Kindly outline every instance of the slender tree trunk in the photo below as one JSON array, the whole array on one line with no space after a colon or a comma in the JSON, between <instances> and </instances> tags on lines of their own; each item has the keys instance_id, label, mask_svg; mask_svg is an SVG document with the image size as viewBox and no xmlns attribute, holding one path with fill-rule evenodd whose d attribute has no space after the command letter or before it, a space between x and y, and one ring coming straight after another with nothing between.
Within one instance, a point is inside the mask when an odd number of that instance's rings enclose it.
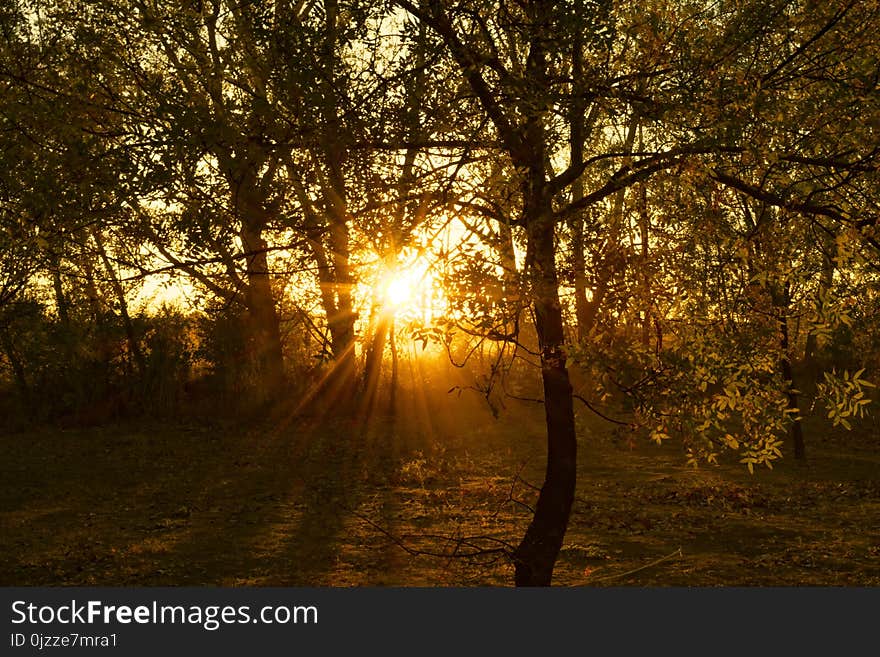
<instances>
[{"instance_id":1,"label":"slender tree trunk","mask_svg":"<svg viewBox=\"0 0 880 657\"><path fill-rule=\"evenodd\" d=\"M538 205L527 209L527 228L530 274L534 297L534 307L541 359L548 451L545 479L536 504L534 516L514 555L515 569L515 585L520 586L549 586L568 523L575 494L577 450L572 391L563 346L565 338L558 288L558 279L555 261L554 226L550 216L549 200L537 199Z\"/></svg>"},{"instance_id":2,"label":"slender tree trunk","mask_svg":"<svg viewBox=\"0 0 880 657\"><path fill-rule=\"evenodd\" d=\"M641 277L641 301L643 308L641 339L644 346L649 347L652 327L652 297L651 292L652 282L649 267L649 258L650 252L649 247L650 217L648 213L646 185L641 184L638 189L639 201L638 216L641 245L640 271ZM655 320L655 327L659 328L659 320Z\"/></svg>"},{"instance_id":3,"label":"slender tree trunk","mask_svg":"<svg viewBox=\"0 0 880 657\"><path fill-rule=\"evenodd\" d=\"M793 419L790 433L796 460L802 460L806 458L804 435L800 416L799 401L795 378L792 367L788 320L788 313L790 302L790 291L789 284L785 283L783 291L774 291L773 298L777 313L777 318L780 334L780 346L781 356L779 366L782 375L787 387L788 410L792 411Z\"/></svg>"},{"instance_id":4,"label":"slender tree trunk","mask_svg":"<svg viewBox=\"0 0 880 657\"><path fill-rule=\"evenodd\" d=\"M335 314L328 319L334 358L336 359L335 382L342 394L349 394L353 389L356 376L355 341L355 322L357 317L353 310L351 291L353 284L350 261L349 229L344 215L332 219L330 228L331 248L334 265Z\"/></svg>"},{"instance_id":5,"label":"slender tree trunk","mask_svg":"<svg viewBox=\"0 0 880 657\"><path fill-rule=\"evenodd\" d=\"M513 556L516 586L549 586L568 523L575 492L577 444L574 419L572 390L563 347L565 339L556 265L555 228L551 196L562 189L551 190L546 176L547 134L544 123L552 108L551 82L547 57L547 44L553 28L550 22L552 7L548 0L535 0L520 5L528 17L523 26L528 32L528 51L523 79L528 80L528 95L516 97L521 90L510 87L518 112L516 116L498 104L496 94L483 76L481 54L473 51L460 38L442 3L430 2L425 12L409 9L416 15L422 13L443 39L466 79L498 131L503 146L522 175L523 206L522 219L527 235L527 263L541 359L548 452L545 479L537 500L534 516Z\"/></svg>"},{"instance_id":6,"label":"slender tree trunk","mask_svg":"<svg viewBox=\"0 0 880 657\"><path fill-rule=\"evenodd\" d=\"M590 329L590 307L586 294L587 290L586 261L584 250L584 215L579 212L570 221L572 261L571 259L574 288L575 310L578 340L582 342L587 339ZM570 132L569 144L570 154L570 165L575 166L583 163L586 134L592 127L592 117L586 117L586 97L581 97L573 102L569 118ZM582 54L582 36L579 32L575 37L573 45L572 74L575 79L580 79L584 76ZM579 202L583 197L584 189L583 180L580 176L571 184L572 202Z\"/></svg>"},{"instance_id":7,"label":"slender tree trunk","mask_svg":"<svg viewBox=\"0 0 880 657\"><path fill-rule=\"evenodd\" d=\"M396 413L396 407L399 377L399 358L396 337L395 321L392 318L389 329L389 336L391 355L391 377L389 395L389 411L393 417Z\"/></svg>"},{"instance_id":8,"label":"slender tree trunk","mask_svg":"<svg viewBox=\"0 0 880 657\"><path fill-rule=\"evenodd\" d=\"M236 157L225 151L218 153L232 196L245 260L244 305L247 311L247 321L250 357L257 371L259 396L265 399L273 397L281 391L285 378L279 317L277 313L268 258L268 245L262 234L273 215L267 208L267 197L264 185L266 173L262 181L256 174L267 162L267 157L254 145L247 153Z\"/></svg>"},{"instance_id":9,"label":"slender tree trunk","mask_svg":"<svg viewBox=\"0 0 880 657\"><path fill-rule=\"evenodd\" d=\"M6 329L0 328L0 343L10 365L21 399L23 405L28 412L32 410L30 389L24 365L19 357L12 340Z\"/></svg>"},{"instance_id":10,"label":"slender tree trunk","mask_svg":"<svg viewBox=\"0 0 880 657\"><path fill-rule=\"evenodd\" d=\"M573 392L566 364L565 337L556 264L555 223L545 169L547 141L544 110L539 104L530 108L523 124L521 148L510 154L524 166L523 195L523 217L527 234L527 267L532 290L536 330L540 352L548 451L545 478L536 503L534 516L514 554L516 586L549 586L569 521L574 498L577 474L577 445L573 404ZM527 9L534 28L526 64L526 73L538 89L548 89L545 31L549 28L545 23L550 3L534 2Z\"/></svg>"},{"instance_id":11,"label":"slender tree trunk","mask_svg":"<svg viewBox=\"0 0 880 657\"><path fill-rule=\"evenodd\" d=\"M807 336L804 353L804 369L813 386L818 382L821 375L820 367L816 357L818 349L817 337L815 332L810 331ZM822 269L819 283L818 300L821 304L832 288L834 272L836 267L834 260L836 248L836 244L832 241L831 247L832 251L824 256Z\"/></svg>"},{"instance_id":12,"label":"slender tree trunk","mask_svg":"<svg viewBox=\"0 0 880 657\"><path fill-rule=\"evenodd\" d=\"M360 411L362 415L368 416L374 408L377 394L385 346L388 336L391 319L380 309L377 322L366 354L363 375L361 382L361 394Z\"/></svg>"},{"instance_id":13,"label":"slender tree trunk","mask_svg":"<svg viewBox=\"0 0 880 657\"><path fill-rule=\"evenodd\" d=\"M330 351L334 362L326 376L310 394L312 402L322 398L340 409L354 400L357 384L357 370L355 346L355 322L358 316L352 311L351 294L351 275L348 264L348 232L345 226L345 233L335 239L344 238L345 252L337 256L328 254L328 248L319 237L311 241L310 245L317 267L321 301L327 323ZM314 225L318 225L318 215L312 212L311 219ZM339 231L340 227L328 224L330 233ZM304 205L311 203L308 198L301 194ZM349 282L340 285L340 278ZM335 266L331 264L331 256L334 260Z\"/></svg>"},{"instance_id":14,"label":"slender tree trunk","mask_svg":"<svg viewBox=\"0 0 880 657\"><path fill-rule=\"evenodd\" d=\"M583 216L579 214L570 221L573 277L576 321L577 325L577 336L579 341L587 340L593 321L594 315L591 311L591 306L586 294L588 287L586 273L586 260L584 250L584 223ZM573 201L578 201L583 195L583 183L579 180L572 185L573 191Z\"/></svg>"},{"instance_id":15,"label":"slender tree trunk","mask_svg":"<svg viewBox=\"0 0 880 657\"><path fill-rule=\"evenodd\" d=\"M91 231L103 265L108 277L117 300L129 349L136 366L137 374L143 374L146 368L145 359L129 313L125 291L118 277L107 252L103 237L97 228Z\"/></svg>"},{"instance_id":16,"label":"slender tree trunk","mask_svg":"<svg viewBox=\"0 0 880 657\"><path fill-rule=\"evenodd\" d=\"M518 279L518 274L512 229L508 223L499 222L498 231L497 249L501 266L503 271L502 278L503 299L505 303L504 314L504 333L510 335L518 333L520 314L522 310L522 302L519 298Z\"/></svg>"},{"instance_id":17,"label":"slender tree trunk","mask_svg":"<svg viewBox=\"0 0 880 657\"><path fill-rule=\"evenodd\" d=\"M261 379L263 391L271 395L276 394L281 390L284 380L283 353L281 341L279 320L275 306L265 241L262 237L262 230L243 222L240 234L244 250L247 254L246 263L247 285L245 303L248 310L248 319L251 335L253 354Z\"/></svg>"},{"instance_id":18,"label":"slender tree trunk","mask_svg":"<svg viewBox=\"0 0 880 657\"><path fill-rule=\"evenodd\" d=\"M69 304L63 288L63 282L61 274L61 260L57 253L53 253L51 257L52 275L53 289L59 321L62 327L66 329L69 327Z\"/></svg>"},{"instance_id":19,"label":"slender tree trunk","mask_svg":"<svg viewBox=\"0 0 880 657\"><path fill-rule=\"evenodd\" d=\"M346 145L342 140L344 128L340 119L342 101L335 85L338 55L337 51L339 8L337 0L325 0L324 39L317 53L322 67L320 82L324 99L321 109L324 123L321 135L322 151L326 174L321 186L324 199L324 214L327 218L329 233L329 258L332 263L332 303L326 308L335 364L329 383L336 398L348 398L354 390L356 378L355 341L355 326L356 316L353 310L351 293L353 281L350 260L350 241L348 195L345 175Z\"/></svg>"},{"instance_id":20,"label":"slender tree trunk","mask_svg":"<svg viewBox=\"0 0 880 657\"><path fill-rule=\"evenodd\" d=\"M102 313L101 308L100 297L95 282L94 269L91 260L83 254L79 260L85 275L84 291L88 302L88 306L92 321L96 325L100 322Z\"/></svg>"}]
</instances>

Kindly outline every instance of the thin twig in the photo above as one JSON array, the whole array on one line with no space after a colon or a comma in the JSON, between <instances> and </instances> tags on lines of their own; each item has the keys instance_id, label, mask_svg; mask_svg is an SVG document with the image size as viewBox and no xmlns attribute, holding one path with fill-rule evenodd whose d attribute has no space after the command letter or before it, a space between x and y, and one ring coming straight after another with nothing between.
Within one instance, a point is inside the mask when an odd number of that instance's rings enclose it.
<instances>
[{"instance_id":1,"label":"thin twig","mask_svg":"<svg viewBox=\"0 0 880 657\"><path fill-rule=\"evenodd\" d=\"M625 577L652 567L678 556L679 557L683 556L681 547L676 549L676 550L669 554L637 568L621 573L607 575L590 579L590 583L601 581L606 581Z\"/></svg>"},{"instance_id":2,"label":"thin twig","mask_svg":"<svg viewBox=\"0 0 880 657\"><path fill-rule=\"evenodd\" d=\"M493 555L497 558L510 555L513 550L513 546L501 539L489 536L454 537L439 535L420 535L421 538L429 538L454 543L455 547L451 553L417 549L407 545L404 539L395 535L365 515L349 508L350 513L365 522L388 538L399 547L412 556L425 556L445 558L453 557L471 559ZM496 543L500 547L490 548L480 547L475 541L486 541ZM462 546L472 549L466 552L458 551Z\"/></svg>"},{"instance_id":3,"label":"thin twig","mask_svg":"<svg viewBox=\"0 0 880 657\"><path fill-rule=\"evenodd\" d=\"M622 426L633 427L632 423L621 421L607 416L594 407L594 406L583 397L577 394L573 394L572 397L584 403L590 411L609 422Z\"/></svg>"}]
</instances>

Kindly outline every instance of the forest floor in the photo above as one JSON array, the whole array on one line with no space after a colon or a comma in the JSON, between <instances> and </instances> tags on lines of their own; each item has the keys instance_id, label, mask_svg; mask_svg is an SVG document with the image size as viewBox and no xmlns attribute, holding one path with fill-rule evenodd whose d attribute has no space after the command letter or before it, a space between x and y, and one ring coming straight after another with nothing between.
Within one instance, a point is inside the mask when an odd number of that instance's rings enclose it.
<instances>
[{"instance_id":1,"label":"forest floor","mask_svg":"<svg viewBox=\"0 0 880 657\"><path fill-rule=\"evenodd\" d=\"M61 430L49 429L0 436L0 585L455 586L511 584L513 570L504 555L490 550L516 543L526 526L545 462L541 407L509 410L496 419L474 399L444 393L432 399L422 394L403 401L407 418L373 417L366 427L337 418L294 419L283 414L249 427L218 423L145 424ZM807 426L809 460L802 464L784 458L772 471L764 468L752 475L737 462L691 468L676 447L612 440L610 432L595 431L581 437L578 498L553 582L570 586L869 585L880 585L880 433L874 419L845 435Z\"/></svg>"}]
</instances>

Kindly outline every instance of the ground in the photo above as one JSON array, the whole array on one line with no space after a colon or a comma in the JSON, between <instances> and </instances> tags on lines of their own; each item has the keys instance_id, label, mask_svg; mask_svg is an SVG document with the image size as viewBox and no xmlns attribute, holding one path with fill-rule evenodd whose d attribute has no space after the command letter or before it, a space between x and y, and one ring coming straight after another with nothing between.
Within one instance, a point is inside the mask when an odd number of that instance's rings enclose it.
<instances>
[{"instance_id":1,"label":"ground","mask_svg":"<svg viewBox=\"0 0 880 657\"><path fill-rule=\"evenodd\" d=\"M541 407L508 408L496 420L475 397L441 394L400 399L410 420L375 415L367 426L327 415L303 419L278 412L258 423L203 421L128 424L103 428L45 429L0 436L0 554L0 585L144 585L409 586L510 585L513 570L500 548L515 544L525 529L544 463ZM803 465L784 458L773 471L762 469L752 475L736 461L692 469L675 446L614 440L597 420L584 420L589 428L580 439L580 468L577 501L553 582L563 586L679 585L880 585L880 425L870 420L846 435L808 426L809 461ZM470 558L461 556L475 549L487 551Z\"/></svg>"}]
</instances>

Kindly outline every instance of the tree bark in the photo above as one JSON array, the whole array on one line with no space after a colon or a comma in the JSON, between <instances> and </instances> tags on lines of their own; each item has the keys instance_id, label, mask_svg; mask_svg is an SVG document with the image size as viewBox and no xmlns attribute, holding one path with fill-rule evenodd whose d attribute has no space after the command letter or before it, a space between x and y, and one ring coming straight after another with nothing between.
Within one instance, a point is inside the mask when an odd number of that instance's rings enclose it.
<instances>
[{"instance_id":1,"label":"tree bark","mask_svg":"<svg viewBox=\"0 0 880 657\"><path fill-rule=\"evenodd\" d=\"M392 318L389 329L389 345L391 353L391 374L388 406L390 415L393 417L396 413L397 409L397 395L399 379L399 358L396 337L396 329L394 320Z\"/></svg>"},{"instance_id":2,"label":"tree bark","mask_svg":"<svg viewBox=\"0 0 880 657\"><path fill-rule=\"evenodd\" d=\"M333 352L341 372L342 379L348 383L352 383L355 373L355 355L354 348L356 315L353 310L351 292L353 284L350 262L349 230L345 216L333 219L330 227L331 247L334 260L336 303L336 314L330 322Z\"/></svg>"},{"instance_id":3,"label":"tree bark","mask_svg":"<svg viewBox=\"0 0 880 657\"><path fill-rule=\"evenodd\" d=\"M360 412L365 417L371 414L375 406L386 341L387 341L391 319L380 307L378 318L365 357L363 376L361 381Z\"/></svg>"},{"instance_id":4,"label":"tree bark","mask_svg":"<svg viewBox=\"0 0 880 657\"><path fill-rule=\"evenodd\" d=\"M116 273L106 249L104 239L99 229L93 228L91 233L94 240L100 257L119 305L119 310L130 351L136 365L137 375L143 375L146 368L146 362L132 321L130 317L125 291Z\"/></svg>"},{"instance_id":5,"label":"tree bark","mask_svg":"<svg viewBox=\"0 0 880 657\"><path fill-rule=\"evenodd\" d=\"M272 396L281 390L284 379L283 354L280 332L280 325L275 303L266 249L267 245L263 238L261 229L243 221L240 233L244 250L246 254L246 269L247 285L245 298L252 343L252 355L259 371L262 390Z\"/></svg>"},{"instance_id":6,"label":"tree bark","mask_svg":"<svg viewBox=\"0 0 880 657\"><path fill-rule=\"evenodd\" d=\"M794 451L795 459L802 460L806 459L805 443L802 424L800 418L799 399L792 366L790 352L790 342L788 322L788 311L790 303L790 294L789 285L787 282L781 292L774 290L773 301L777 311L777 318L780 334L780 370L787 387L786 394L788 401L788 409L792 411L793 419L790 433Z\"/></svg>"},{"instance_id":7,"label":"tree bark","mask_svg":"<svg viewBox=\"0 0 880 657\"><path fill-rule=\"evenodd\" d=\"M19 357L14 345L12 339L6 329L0 327L0 343L6 356L12 370L23 406L30 413L32 409L32 401L31 394L24 365Z\"/></svg>"},{"instance_id":8,"label":"tree bark","mask_svg":"<svg viewBox=\"0 0 880 657\"><path fill-rule=\"evenodd\" d=\"M54 293L59 322L64 329L68 329L70 321L69 316L69 303L64 291L63 282L61 271L61 260L57 253L53 252L50 256L51 260L53 289Z\"/></svg>"},{"instance_id":9,"label":"tree bark","mask_svg":"<svg viewBox=\"0 0 880 657\"><path fill-rule=\"evenodd\" d=\"M649 244L650 234L650 217L648 210L646 185L642 184L638 188L638 217L640 238L641 242L640 267L641 280L639 281L641 288L642 318L641 337L642 345L649 348L652 325L653 306L651 290L653 286L649 264L650 250ZM654 319L654 328L659 329L659 319ZM658 345L657 354L661 350Z\"/></svg>"},{"instance_id":10,"label":"tree bark","mask_svg":"<svg viewBox=\"0 0 880 657\"><path fill-rule=\"evenodd\" d=\"M568 523L574 498L576 479L577 447L572 393L563 346L565 340L555 260L554 225L550 217L549 200L541 200L542 207L527 209L531 217L527 225L530 276L534 297L535 320L540 349L548 449L545 479L536 504L534 517L514 554L516 586L549 586Z\"/></svg>"},{"instance_id":11,"label":"tree bark","mask_svg":"<svg viewBox=\"0 0 880 657\"><path fill-rule=\"evenodd\" d=\"M586 274L586 260L584 250L584 215L580 211L570 220L572 259L572 268L578 341L585 341L589 333L589 319L590 307L586 294L588 285ZM578 166L583 163L586 134L591 128L592 120L587 121L585 95L572 103L571 113L569 117L570 132L569 145L571 166ZM579 80L584 75L582 56L582 34L577 34L573 43L572 74L574 79ZM571 195L573 204L579 201L584 197L583 177L579 176L571 185Z\"/></svg>"},{"instance_id":12,"label":"tree bark","mask_svg":"<svg viewBox=\"0 0 880 657\"><path fill-rule=\"evenodd\" d=\"M832 288L834 274L836 267L835 259L837 250L835 241L830 240L829 251L823 254L823 264L820 277L817 302L822 303ZM821 375L820 365L817 359L818 345L817 334L811 330L807 335L805 344L803 366L811 385L818 383Z\"/></svg>"}]
</instances>

